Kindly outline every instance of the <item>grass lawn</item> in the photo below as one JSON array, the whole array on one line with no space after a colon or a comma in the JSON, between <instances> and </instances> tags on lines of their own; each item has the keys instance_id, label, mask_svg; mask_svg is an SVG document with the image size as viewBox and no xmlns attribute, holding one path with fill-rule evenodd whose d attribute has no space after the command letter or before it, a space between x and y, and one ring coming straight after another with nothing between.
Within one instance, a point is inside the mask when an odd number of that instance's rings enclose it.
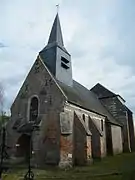
<instances>
[{"instance_id":1,"label":"grass lawn","mask_svg":"<svg viewBox=\"0 0 135 180\"><path fill-rule=\"evenodd\" d=\"M72 169L68 170L61 170L57 168L50 169L44 170L36 170L38 169L33 170L35 174L35 180L55 179L60 180L78 179L83 180L109 180L135 180L135 153L131 153L129 154L125 154L119 155L112 157L107 157L102 160L103 161L94 162L94 164L90 166L82 167L76 167ZM16 180L23 179L24 174L26 173L26 169L21 170L13 169L9 174L5 174L3 178L3 180Z\"/></svg>"}]
</instances>

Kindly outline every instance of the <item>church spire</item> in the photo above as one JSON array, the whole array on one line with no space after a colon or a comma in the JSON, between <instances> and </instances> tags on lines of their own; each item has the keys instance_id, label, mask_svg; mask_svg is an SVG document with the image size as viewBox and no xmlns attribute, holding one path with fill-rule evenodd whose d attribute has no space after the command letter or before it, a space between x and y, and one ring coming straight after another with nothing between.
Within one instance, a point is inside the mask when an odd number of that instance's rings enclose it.
<instances>
[{"instance_id":1,"label":"church spire","mask_svg":"<svg viewBox=\"0 0 135 180\"><path fill-rule=\"evenodd\" d=\"M45 64L49 70L54 76L56 79L65 84L69 86L71 86L73 85L72 72L71 57L70 55L64 46L63 40L60 23L59 17L57 12L49 38L47 46L44 47L42 51L39 52L40 56L43 60Z\"/></svg>"},{"instance_id":2,"label":"church spire","mask_svg":"<svg viewBox=\"0 0 135 180\"><path fill-rule=\"evenodd\" d=\"M60 46L63 47L64 46L62 34L60 22L58 12L57 14L54 21L51 32L49 37L48 44L55 43Z\"/></svg>"}]
</instances>

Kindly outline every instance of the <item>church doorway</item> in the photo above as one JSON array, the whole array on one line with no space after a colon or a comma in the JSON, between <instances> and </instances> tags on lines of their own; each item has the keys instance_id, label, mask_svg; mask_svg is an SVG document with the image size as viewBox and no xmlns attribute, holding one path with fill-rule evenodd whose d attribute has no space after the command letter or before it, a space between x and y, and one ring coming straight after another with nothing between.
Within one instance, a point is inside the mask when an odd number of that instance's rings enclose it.
<instances>
[{"instance_id":1,"label":"church doorway","mask_svg":"<svg viewBox=\"0 0 135 180\"><path fill-rule=\"evenodd\" d=\"M30 105L29 119L31 121L36 121L38 116L38 112L39 106L38 98L34 96L31 100Z\"/></svg>"},{"instance_id":2,"label":"church doorway","mask_svg":"<svg viewBox=\"0 0 135 180\"><path fill-rule=\"evenodd\" d=\"M24 157L25 161L28 161L30 149L30 136L26 134L22 134L19 138L16 144L16 157ZM31 149L32 151L32 146Z\"/></svg>"}]
</instances>

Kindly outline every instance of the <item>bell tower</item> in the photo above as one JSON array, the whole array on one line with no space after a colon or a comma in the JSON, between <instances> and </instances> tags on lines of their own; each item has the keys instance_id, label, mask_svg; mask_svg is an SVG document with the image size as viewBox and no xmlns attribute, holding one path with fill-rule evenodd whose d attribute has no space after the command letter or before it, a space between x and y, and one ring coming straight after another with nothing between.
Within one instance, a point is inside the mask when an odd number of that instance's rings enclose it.
<instances>
[{"instance_id":1,"label":"bell tower","mask_svg":"<svg viewBox=\"0 0 135 180\"><path fill-rule=\"evenodd\" d=\"M71 60L71 56L68 52L64 46L64 44L62 34L59 17L58 12L57 14L54 21L49 38L48 43L44 49L39 53L45 64L53 75L54 75L56 79L65 84L69 86L72 86L73 82L72 77L72 69Z\"/></svg>"}]
</instances>

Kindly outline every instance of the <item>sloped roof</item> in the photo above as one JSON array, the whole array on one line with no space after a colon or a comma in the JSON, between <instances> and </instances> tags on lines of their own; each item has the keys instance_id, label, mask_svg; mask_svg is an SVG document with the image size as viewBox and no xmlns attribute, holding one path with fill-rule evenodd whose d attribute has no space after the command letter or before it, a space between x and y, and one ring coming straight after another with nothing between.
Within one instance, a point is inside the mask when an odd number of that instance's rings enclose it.
<instances>
[{"instance_id":1,"label":"sloped roof","mask_svg":"<svg viewBox=\"0 0 135 180\"><path fill-rule=\"evenodd\" d=\"M117 95L109 90L99 83L97 83L92 89L91 87L91 91L92 91L99 97L97 98L101 98L108 97L117 96Z\"/></svg>"},{"instance_id":2,"label":"sloped roof","mask_svg":"<svg viewBox=\"0 0 135 180\"><path fill-rule=\"evenodd\" d=\"M128 112L133 113L132 110L130 110L127 106L123 104L124 107L126 111L130 111Z\"/></svg>"},{"instance_id":3,"label":"sloped roof","mask_svg":"<svg viewBox=\"0 0 135 180\"><path fill-rule=\"evenodd\" d=\"M97 96L99 99L108 98L117 96L120 97L125 103L125 100L118 94L116 94L111 91L99 83L97 83L94 87L90 89L90 91L94 92Z\"/></svg>"},{"instance_id":4,"label":"sloped roof","mask_svg":"<svg viewBox=\"0 0 135 180\"><path fill-rule=\"evenodd\" d=\"M107 111L95 94L91 91L90 91L86 88L74 80L73 81L73 85L72 87L68 86L63 83L62 83L57 80L58 83L66 95L68 99L68 101L83 108L91 111L102 115L106 117L107 117L108 121L112 123L112 124L121 125L117 122L116 122L112 115Z\"/></svg>"},{"instance_id":5,"label":"sloped roof","mask_svg":"<svg viewBox=\"0 0 135 180\"><path fill-rule=\"evenodd\" d=\"M58 12L57 14L54 21L50 34L48 41L48 43L45 47L41 52L43 52L50 48L58 46L60 48L65 52L70 55L64 46L64 43L62 34L60 22Z\"/></svg>"},{"instance_id":6,"label":"sloped roof","mask_svg":"<svg viewBox=\"0 0 135 180\"><path fill-rule=\"evenodd\" d=\"M48 44L52 43L57 42L59 46L64 46L62 34L60 23L59 17L58 14L57 14L54 21L50 35L48 42Z\"/></svg>"}]
</instances>

